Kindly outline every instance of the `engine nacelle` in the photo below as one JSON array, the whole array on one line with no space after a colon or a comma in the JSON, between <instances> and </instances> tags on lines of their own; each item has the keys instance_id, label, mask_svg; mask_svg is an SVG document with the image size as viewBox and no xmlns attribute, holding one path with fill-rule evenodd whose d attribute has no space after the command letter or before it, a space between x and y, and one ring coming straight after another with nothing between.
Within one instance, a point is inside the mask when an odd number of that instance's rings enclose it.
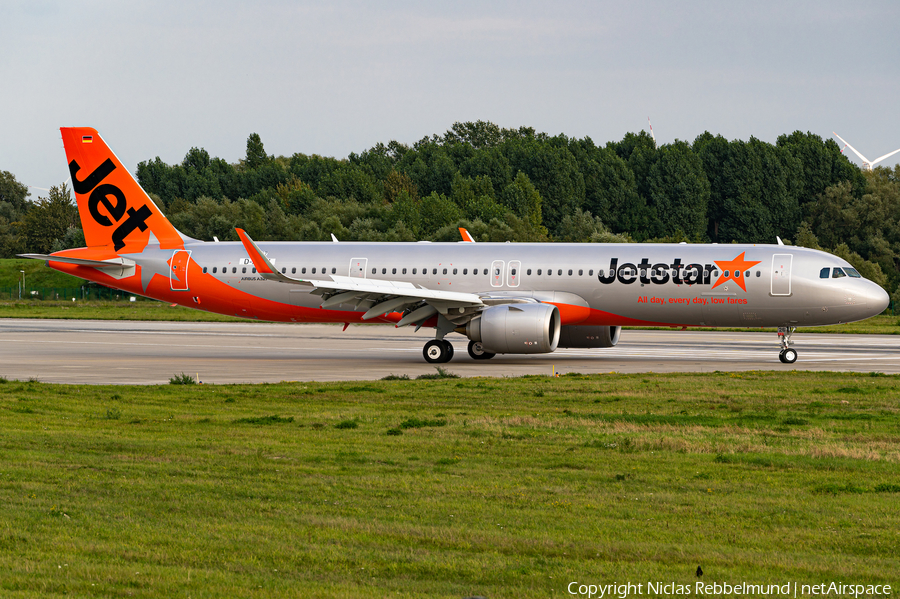
<instances>
[{"instance_id":1,"label":"engine nacelle","mask_svg":"<svg viewBox=\"0 0 900 599\"><path fill-rule=\"evenodd\" d=\"M553 352L557 347L560 337L561 321L558 308L552 304L532 303L510 304L489 307L466 325L466 335L473 341L481 342L485 350L491 353L532 354Z\"/></svg>"},{"instance_id":2,"label":"engine nacelle","mask_svg":"<svg viewBox=\"0 0 900 599\"><path fill-rule=\"evenodd\" d=\"M563 348L604 348L616 346L621 332L621 327L615 326L589 326L567 325L562 327L558 347Z\"/></svg>"}]
</instances>

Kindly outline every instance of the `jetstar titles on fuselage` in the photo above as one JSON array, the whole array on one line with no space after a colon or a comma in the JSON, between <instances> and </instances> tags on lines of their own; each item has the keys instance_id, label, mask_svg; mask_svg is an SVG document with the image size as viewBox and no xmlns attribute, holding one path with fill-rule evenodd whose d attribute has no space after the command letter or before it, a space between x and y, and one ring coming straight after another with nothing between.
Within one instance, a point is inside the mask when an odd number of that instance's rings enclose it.
<instances>
[{"instance_id":1,"label":"jetstar titles on fuselage","mask_svg":"<svg viewBox=\"0 0 900 599\"><path fill-rule=\"evenodd\" d=\"M731 261L714 261L714 264L683 263L681 258L674 259L671 264L663 263L651 264L649 258L642 258L638 264L628 263L619 264L619 258L611 258L608 271L598 270L598 280L604 284L611 284L616 281L626 285L639 281L643 284L667 284L670 280L677 285L712 285L713 290L731 279L746 292L745 279L751 276L751 268L761 262L745 260L745 253L743 252ZM718 277L714 284L712 280L713 275Z\"/></svg>"}]
</instances>

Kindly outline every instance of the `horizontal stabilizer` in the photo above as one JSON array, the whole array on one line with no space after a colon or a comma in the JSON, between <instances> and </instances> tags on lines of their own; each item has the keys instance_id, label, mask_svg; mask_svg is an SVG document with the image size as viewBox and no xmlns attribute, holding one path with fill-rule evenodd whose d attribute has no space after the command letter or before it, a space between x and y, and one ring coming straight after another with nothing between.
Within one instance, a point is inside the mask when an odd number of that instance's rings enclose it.
<instances>
[{"instance_id":1,"label":"horizontal stabilizer","mask_svg":"<svg viewBox=\"0 0 900 599\"><path fill-rule=\"evenodd\" d=\"M18 256L26 258L35 259L98 268L118 268L134 266L135 262L129 259L119 257L106 260L95 260L52 255L38 254L19 254Z\"/></svg>"}]
</instances>

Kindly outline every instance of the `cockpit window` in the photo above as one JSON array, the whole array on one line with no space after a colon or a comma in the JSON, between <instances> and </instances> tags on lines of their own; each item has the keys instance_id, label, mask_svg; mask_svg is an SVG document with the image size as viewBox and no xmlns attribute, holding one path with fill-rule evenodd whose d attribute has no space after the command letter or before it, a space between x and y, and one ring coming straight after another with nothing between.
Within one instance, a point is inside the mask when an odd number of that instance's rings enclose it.
<instances>
[{"instance_id":1,"label":"cockpit window","mask_svg":"<svg viewBox=\"0 0 900 599\"><path fill-rule=\"evenodd\" d=\"M833 269L832 278L838 278L845 277L846 275L842 269L837 267Z\"/></svg>"},{"instance_id":2,"label":"cockpit window","mask_svg":"<svg viewBox=\"0 0 900 599\"><path fill-rule=\"evenodd\" d=\"M821 268L819 277L823 279L826 279L830 277L830 268L831 267Z\"/></svg>"},{"instance_id":3,"label":"cockpit window","mask_svg":"<svg viewBox=\"0 0 900 599\"><path fill-rule=\"evenodd\" d=\"M853 268L845 267L844 269L845 271L850 277L855 278L863 278L857 270Z\"/></svg>"}]
</instances>

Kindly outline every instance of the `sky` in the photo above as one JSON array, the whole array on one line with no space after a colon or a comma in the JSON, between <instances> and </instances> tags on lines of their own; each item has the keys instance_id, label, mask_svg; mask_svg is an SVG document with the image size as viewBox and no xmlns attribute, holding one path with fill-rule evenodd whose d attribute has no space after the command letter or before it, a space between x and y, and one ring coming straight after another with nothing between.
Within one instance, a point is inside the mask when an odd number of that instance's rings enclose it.
<instances>
[{"instance_id":1,"label":"sky","mask_svg":"<svg viewBox=\"0 0 900 599\"><path fill-rule=\"evenodd\" d=\"M407 144L447 130L457 121L487 120L504 127L528 126L544 132L591 139L599 145L648 128L648 117L659 144L694 139L706 130L731 140L756 138L773 144L779 135L799 130L827 138L835 131L871 160L900 148L900 121L895 113L900 95L900 4L895 0L843 1L566 1L355 1L221 0L124 2L107 0L1 0L0 5L0 117L7 140L0 147L0 167L31 188L33 199L68 178L59 126L94 126L132 173L139 162L157 157L170 164L181 162L189 148L199 147L232 163L244 157L248 135L259 133L269 154L289 156L297 152L342 158L392 140ZM900 162L899 153L885 163Z\"/></svg>"}]
</instances>

